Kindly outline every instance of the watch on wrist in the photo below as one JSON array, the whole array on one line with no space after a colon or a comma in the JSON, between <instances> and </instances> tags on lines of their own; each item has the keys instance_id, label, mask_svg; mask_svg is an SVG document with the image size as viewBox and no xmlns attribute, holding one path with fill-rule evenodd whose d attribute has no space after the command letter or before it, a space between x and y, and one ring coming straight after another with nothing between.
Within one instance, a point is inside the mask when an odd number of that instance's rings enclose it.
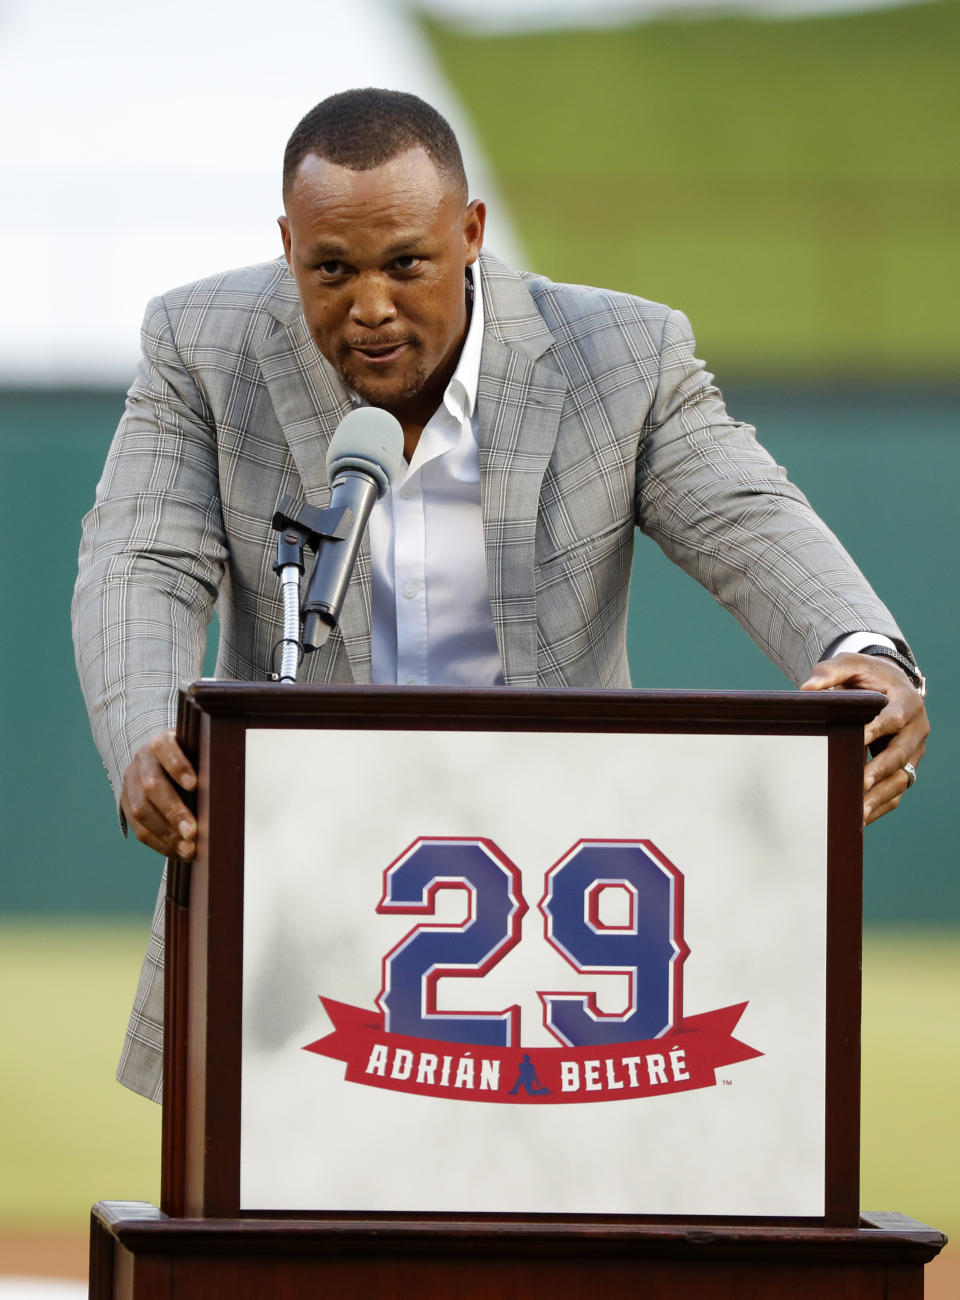
<instances>
[{"instance_id":1,"label":"watch on wrist","mask_svg":"<svg viewBox=\"0 0 960 1300\"><path fill-rule=\"evenodd\" d=\"M898 664L922 697L926 695L926 680L919 668L912 660L890 647L877 644L873 644L861 648L858 653L872 656L889 658Z\"/></svg>"}]
</instances>

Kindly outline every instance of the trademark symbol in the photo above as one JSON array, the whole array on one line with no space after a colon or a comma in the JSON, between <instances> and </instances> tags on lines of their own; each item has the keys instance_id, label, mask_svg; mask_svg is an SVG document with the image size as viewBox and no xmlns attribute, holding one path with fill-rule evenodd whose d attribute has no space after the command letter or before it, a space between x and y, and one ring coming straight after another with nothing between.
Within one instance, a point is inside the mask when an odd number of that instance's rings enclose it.
<instances>
[{"instance_id":1,"label":"trademark symbol","mask_svg":"<svg viewBox=\"0 0 960 1300\"><path fill-rule=\"evenodd\" d=\"M722 1086L727 1087L733 1087L733 1081L729 1079L722 1079L721 1082Z\"/></svg>"}]
</instances>

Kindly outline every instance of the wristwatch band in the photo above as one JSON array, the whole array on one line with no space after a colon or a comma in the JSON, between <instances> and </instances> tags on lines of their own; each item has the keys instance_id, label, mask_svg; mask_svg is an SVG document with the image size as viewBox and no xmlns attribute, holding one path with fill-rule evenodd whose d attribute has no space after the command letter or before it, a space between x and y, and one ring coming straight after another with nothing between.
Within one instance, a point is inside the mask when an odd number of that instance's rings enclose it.
<instances>
[{"instance_id":1,"label":"wristwatch band","mask_svg":"<svg viewBox=\"0 0 960 1300\"><path fill-rule=\"evenodd\" d=\"M877 644L873 644L861 648L858 653L880 657L886 657L892 659L906 674L921 696L925 696L926 690L926 680L919 668L913 661L890 647Z\"/></svg>"}]
</instances>

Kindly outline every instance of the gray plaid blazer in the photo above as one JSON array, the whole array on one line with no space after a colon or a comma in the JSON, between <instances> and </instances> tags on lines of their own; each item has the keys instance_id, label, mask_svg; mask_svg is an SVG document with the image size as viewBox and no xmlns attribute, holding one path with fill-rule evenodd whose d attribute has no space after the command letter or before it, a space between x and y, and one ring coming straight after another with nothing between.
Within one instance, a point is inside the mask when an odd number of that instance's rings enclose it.
<instances>
[{"instance_id":1,"label":"gray plaid blazer","mask_svg":"<svg viewBox=\"0 0 960 1300\"><path fill-rule=\"evenodd\" d=\"M635 525L641 528L734 614L757 644L795 681L802 680L827 645L844 632L869 629L904 643L898 628L840 544L757 441L752 427L733 421L694 350L689 323L680 312L626 295L519 274L485 253L480 261L486 315L478 404L483 522L492 613L507 687L629 687L625 631ZM207 627L215 601L220 622L218 677L265 680L282 620L270 518L283 495L295 492L319 507L330 500L324 465L328 441L352 402L343 381L319 353L305 326L293 280L280 260L226 273L174 291L149 304L142 333L143 358L84 529L73 615L77 660L93 731L116 795L136 749L175 719L177 687L200 676ZM162 1058L162 891L117 1077L130 1088L158 1099ZM303 680L321 683L369 682L371 569L365 545L344 606L341 629L304 664Z\"/></svg>"}]
</instances>

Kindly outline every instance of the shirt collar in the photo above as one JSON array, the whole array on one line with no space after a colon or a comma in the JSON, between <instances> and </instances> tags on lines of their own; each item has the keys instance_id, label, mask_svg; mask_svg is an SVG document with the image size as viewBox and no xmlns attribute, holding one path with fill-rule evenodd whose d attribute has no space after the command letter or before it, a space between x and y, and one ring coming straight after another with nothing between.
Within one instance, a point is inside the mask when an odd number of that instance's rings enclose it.
<instances>
[{"instance_id":1,"label":"shirt collar","mask_svg":"<svg viewBox=\"0 0 960 1300\"><path fill-rule=\"evenodd\" d=\"M458 363L444 396L444 402L449 405L451 400L461 406L467 418L472 418L476 404L479 381L484 322L481 280L477 267L473 265L467 272L473 282L473 300L470 321Z\"/></svg>"}]
</instances>

